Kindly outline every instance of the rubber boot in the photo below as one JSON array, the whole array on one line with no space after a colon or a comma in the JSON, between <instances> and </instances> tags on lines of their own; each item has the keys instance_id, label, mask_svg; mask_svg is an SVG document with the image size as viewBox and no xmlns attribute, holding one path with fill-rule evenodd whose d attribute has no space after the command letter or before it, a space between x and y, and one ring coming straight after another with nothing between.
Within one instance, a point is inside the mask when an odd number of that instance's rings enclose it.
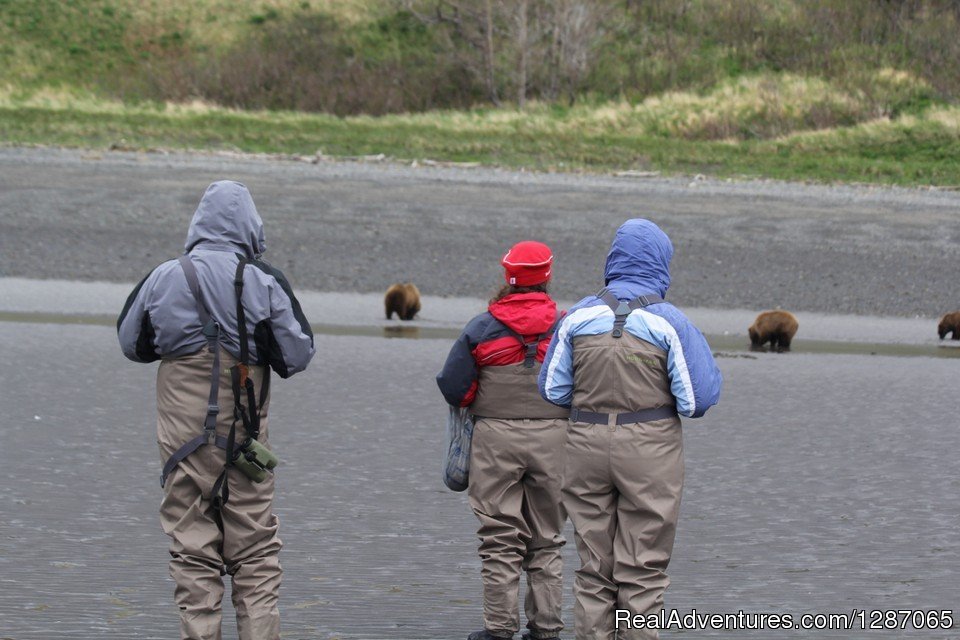
<instances>
[{"instance_id":1,"label":"rubber boot","mask_svg":"<svg viewBox=\"0 0 960 640\"><path fill-rule=\"evenodd\" d=\"M507 636L498 636L491 633L488 630L485 629L471 633L466 640L512 640L513 635Z\"/></svg>"}]
</instances>

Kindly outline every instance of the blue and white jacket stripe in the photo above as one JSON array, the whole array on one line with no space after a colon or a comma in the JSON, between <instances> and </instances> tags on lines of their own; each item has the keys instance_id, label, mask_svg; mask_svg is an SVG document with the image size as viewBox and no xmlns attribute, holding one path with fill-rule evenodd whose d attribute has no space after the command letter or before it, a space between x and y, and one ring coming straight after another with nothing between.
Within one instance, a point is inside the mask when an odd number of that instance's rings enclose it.
<instances>
[{"instance_id":1,"label":"blue and white jacket stripe","mask_svg":"<svg viewBox=\"0 0 960 640\"><path fill-rule=\"evenodd\" d=\"M688 417L700 417L719 400L722 378L705 338L681 311L667 301L632 311L625 324L625 331L662 349L667 353L668 376L679 414ZM672 243L663 231L652 222L642 219L627 220L618 230L607 258L604 275L607 289L620 300L629 301L641 295L657 293L664 297L670 284L669 264L673 253ZM564 407L571 406L574 387L573 356L573 340L578 336L603 334L612 330L616 314L600 299L592 294L574 305L558 327L546 355L539 379L540 394L548 401Z\"/></svg>"},{"instance_id":2,"label":"blue and white jacket stripe","mask_svg":"<svg viewBox=\"0 0 960 640\"><path fill-rule=\"evenodd\" d=\"M629 333L666 351L671 390L676 399L678 413L687 417L699 417L718 401L722 378L703 335L679 310L669 303L664 302L635 310L628 316L625 328ZM613 330L614 313L604 302L595 296L589 296L573 307L558 328L549 348L539 379L541 393L546 400L561 406L571 406L573 391L573 370L572 341L575 336L604 334Z\"/></svg>"}]
</instances>

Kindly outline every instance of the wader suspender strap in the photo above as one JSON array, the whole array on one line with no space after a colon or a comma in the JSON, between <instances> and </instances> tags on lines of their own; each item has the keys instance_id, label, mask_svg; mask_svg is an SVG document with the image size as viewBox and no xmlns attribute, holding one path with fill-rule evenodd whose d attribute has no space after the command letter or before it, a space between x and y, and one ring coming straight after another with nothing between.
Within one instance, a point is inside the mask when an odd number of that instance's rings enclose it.
<instances>
[{"instance_id":1,"label":"wader suspender strap","mask_svg":"<svg viewBox=\"0 0 960 640\"><path fill-rule=\"evenodd\" d=\"M184 272L190 291L197 303L197 309L208 345L214 356L211 374L211 385L203 433L182 446L165 463L161 478L161 488L165 485L168 476L178 464L204 444L212 444L225 450L225 464L213 487L210 498L213 508L213 517L221 533L218 548L221 558L224 550L224 530L222 509L229 499L228 469L234 464L235 450L236 422L242 418L249 437L257 439L259 435L260 411L269 387L269 367L264 376L259 405L256 401L253 382L248 376L249 354L248 335L242 302L243 280L244 269L248 261L246 257L239 258L234 281L236 299L240 354L240 362L230 369L234 394L234 418L227 438L216 435L216 424L219 411L218 399L220 368L220 341L221 327L211 316L203 300L196 270L188 255L181 255L178 260ZM241 403L241 386L246 388L250 413L248 417ZM220 570L221 575L227 574L227 568L223 565Z\"/></svg>"},{"instance_id":2,"label":"wader suspender strap","mask_svg":"<svg viewBox=\"0 0 960 640\"><path fill-rule=\"evenodd\" d=\"M211 386L208 401L208 410L204 423L204 432L182 446L165 463L161 477L161 488L165 485L166 479L176 466L201 446L210 443L224 450L232 449L232 442L235 432L229 437L215 435L216 420L219 413L218 399L220 359L219 325L210 315L203 301L196 270L188 256L184 255L178 258L187 280L191 292L197 302L197 310L204 327L204 334L207 338L209 349L214 353L214 361L211 373ZM248 335L241 301L243 284L242 276L247 260L244 256L239 262L234 283L237 297L238 316L241 320L240 329L241 362L249 359ZM251 402L253 384L250 380L248 396L249 406L262 407L268 394L270 381L269 368L264 373L259 402ZM260 411L255 412L255 421L248 432L253 437L259 437ZM239 418L237 411L240 395L235 388L235 419ZM238 367L234 367L231 373L238 376L240 372Z\"/></svg>"},{"instance_id":3,"label":"wader suspender strap","mask_svg":"<svg viewBox=\"0 0 960 640\"><path fill-rule=\"evenodd\" d=\"M236 298L236 311L238 326L238 336L240 348L240 356L237 375L232 380L235 399L235 418L242 419L249 438L259 440L261 412L270 387L270 375L269 366L265 369L258 400L253 381L249 377L249 339L244 309L242 304L243 274L247 261L246 257L241 257L237 266L234 283ZM242 392L246 392L248 413L244 408L240 401Z\"/></svg>"},{"instance_id":4,"label":"wader suspender strap","mask_svg":"<svg viewBox=\"0 0 960 640\"><path fill-rule=\"evenodd\" d=\"M665 301L662 297L655 294L640 296L628 302L621 301L604 287L596 295L614 311L615 317L612 336L618 339L622 337L626 321L632 311ZM619 425L653 421L677 416L675 405L670 405L633 412L616 414L615 424ZM595 424L608 424L609 414L581 410L577 407L571 407L570 420L574 422L583 422Z\"/></svg>"},{"instance_id":5,"label":"wader suspender strap","mask_svg":"<svg viewBox=\"0 0 960 640\"><path fill-rule=\"evenodd\" d=\"M595 295L599 298L613 310L615 314L614 327L613 326L612 336L619 339L622 335L625 324L628 317L633 310L639 309L652 304L663 302L665 300L660 296L655 294L639 296L628 302L624 302L619 300L610 292L605 287Z\"/></svg>"},{"instance_id":6,"label":"wader suspender strap","mask_svg":"<svg viewBox=\"0 0 960 640\"><path fill-rule=\"evenodd\" d=\"M548 331L536 337L533 341L529 342L525 341L522 335L512 329L512 328L501 322L504 326L521 344L525 349L524 368L532 368L536 362L536 357L540 342L553 334L559 321L559 316Z\"/></svg>"},{"instance_id":7,"label":"wader suspender strap","mask_svg":"<svg viewBox=\"0 0 960 640\"><path fill-rule=\"evenodd\" d=\"M203 300L196 269L188 255L182 255L178 258L190 290L197 304L197 309L203 329L203 333L207 340L208 349L213 353L213 365L211 371L210 389L203 433L183 445L168 459L163 468L161 476L161 487L164 487L167 477L178 464L204 444L215 444L219 446L226 446L226 442L216 436L216 423L219 412L218 397L220 366L220 324L212 318Z\"/></svg>"},{"instance_id":8,"label":"wader suspender strap","mask_svg":"<svg viewBox=\"0 0 960 640\"><path fill-rule=\"evenodd\" d=\"M244 367L241 378L241 382L247 393L248 406L250 412L249 419L248 436L255 440L259 440L261 411L269 391L270 381L270 366L265 367L261 388L258 400L255 394L255 389L252 380L246 375L249 364L249 341L244 309L242 304L243 272L247 259L243 256L238 264L234 283L235 287L240 348L240 360Z\"/></svg>"},{"instance_id":9,"label":"wader suspender strap","mask_svg":"<svg viewBox=\"0 0 960 640\"><path fill-rule=\"evenodd\" d=\"M242 420L246 433L255 439L259 430L254 431L249 417L241 402L242 395L241 388L246 387L251 416L255 413L256 407L252 381L248 375L249 354L248 335L244 309L242 304L243 276L247 260L246 256L240 256L236 268L234 282L237 321L240 356L238 364L231 368L231 382L234 398L234 414L226 444L224 468L214 484L211 497L220 524L219 512L229 499L229 485L227 481L227 470L233 465L236 454L235 449L236 425L238 420Z\"/></svg>"},{"instance_id":10,"label":"wader suspender strap","mask_svg":"<svg viewBox=\"0 0 960 640\"><path fill-rule=\"evenodd\" d=\"M251 455L244 451L246 445L242 444L238 452L235 441L237 420L241 421L249 439L258 441L263 407L269 392L270 380L269 367L265 367L258 401L253 380L249 376L249 334L247 330L245 311L242 302L244 268L248 262L246 257L240 256L236 269L234 283L236 302L236 310L240 356L238 364L231 368L231 385L234 397L234 415L229 434L225 442L226 459L223 471L215 483L212 492L212 498L215 507L218 511L229 499L229 486L227 480L227 470L234 465L239 455ZM246 407L241 402L245 393L247 402Z\"/></svg>"}]
</instances>

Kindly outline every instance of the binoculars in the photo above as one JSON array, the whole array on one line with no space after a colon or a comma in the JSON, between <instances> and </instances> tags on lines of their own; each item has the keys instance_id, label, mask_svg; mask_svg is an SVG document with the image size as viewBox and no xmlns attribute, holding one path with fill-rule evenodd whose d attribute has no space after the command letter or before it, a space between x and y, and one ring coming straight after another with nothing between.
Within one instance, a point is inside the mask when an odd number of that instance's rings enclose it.
<instances>
[{"instance_id":1,"label":"binoculars","mask_svg":"<svg viewBox=\"0 0 960 640\"><path fill-rule=\"evenodd\" d=\"M233 464L254 482L261 482L267 478L269 471L275 468L279 462L276 455L270 451L259 442L251 438L247 438L237 448L234 453Z\"/></svg>"}]
</instances>

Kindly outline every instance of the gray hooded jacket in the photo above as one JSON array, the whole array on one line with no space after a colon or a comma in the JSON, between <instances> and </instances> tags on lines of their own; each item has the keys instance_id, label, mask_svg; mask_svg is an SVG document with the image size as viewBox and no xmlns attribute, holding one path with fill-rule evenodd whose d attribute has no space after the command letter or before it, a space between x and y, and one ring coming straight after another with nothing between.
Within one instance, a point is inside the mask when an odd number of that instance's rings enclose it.
<instances>
[{"instance_id":1,"label":"gray hooded jacket","mask_svg":"<svg viewBox=\"0 0 960 640\"><path fill-rule=\"evenodd\" d=\"M208 187L190 224L185 249L196 267L201 291L211 316L221 324L221 345L236 357L240 357L234 278L240 256L245 255L249 261L244 269L242 301L246 318L251 364L268 365L284 379L305 369L315 352L312 331L289 284L281 272L259 258L265 247L263 225L249 192L243 184L219 180ZM118 319L118 336L124 354L134 362L147 362L186 355L198 351L206 344L197 307L182 269L177 260L170 260L158 266L138 284L129 297Z\"/></svg>"}]
</instances>

